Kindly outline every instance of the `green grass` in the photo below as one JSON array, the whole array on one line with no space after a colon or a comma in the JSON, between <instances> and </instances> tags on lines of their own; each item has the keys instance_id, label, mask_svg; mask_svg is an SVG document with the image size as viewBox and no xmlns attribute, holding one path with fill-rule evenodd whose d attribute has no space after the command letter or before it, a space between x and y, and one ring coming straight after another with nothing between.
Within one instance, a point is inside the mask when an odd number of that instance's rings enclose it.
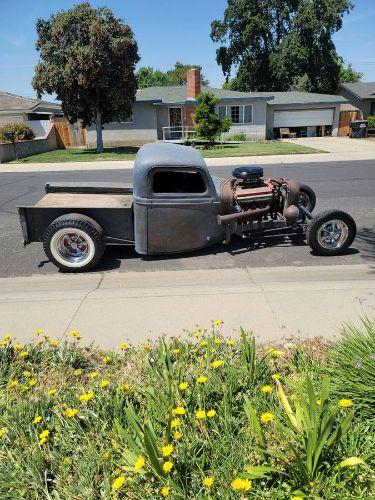
<instances>
[{"instance_id":1,"label":"green grass","mask_svg":"<svg viewBox=\"0 0 375 500\"><path fill-rule=\"evenodd\" d=\"M130 146L126 147L106 147L103 154L97 154L94 148L71 148L63 150L56 150L24 158L13 162L14 163L40 163L71 162L110 161L115 160L133 160L139 148L135 146ZM256 142L236 144L230 144L218 145L207 149L199 148L204 157L232 157L245 156L268 155L301 154L312 154L324 152L320 150L287 142L273 141L267 141L265 142Z\"/></svg>"},{"instance_id":2,"label":"green grass","mask_svg":"<svg viewBox=\"0 0 375 500\"><path fill-rule=\"evenodd\" d=\"M58 344L39 330L34 342L21 346L14 339L6 337L0 343L0 498L31 499L109 498L156 499L168 494L170 499L235 499L244 498L289 500L294 496L313 499L370 498L373 485L371 478L375 444L374 425L370 415L361 413L361 402L354 399L348 408L341 408L337 397L327 388L331 346L319 340L297 341L272 345L256 345L253 335L242 332L240 337L228 342L221 322L217 321L208 329L198 329L182 338L162 339L135 347L124 345L110 352L104 352L92 346L81 346L80 335L76 330ZM365 462L351 467L339 467L342 460L356 456ZM212 486L204 485L203 478L213 478ZM264 423L263 413L271 414L269 423ZM173 464L169 472L163 465L169 462ZM79 397L88 394L87 402Z\"/></svg>"}]
</instances>

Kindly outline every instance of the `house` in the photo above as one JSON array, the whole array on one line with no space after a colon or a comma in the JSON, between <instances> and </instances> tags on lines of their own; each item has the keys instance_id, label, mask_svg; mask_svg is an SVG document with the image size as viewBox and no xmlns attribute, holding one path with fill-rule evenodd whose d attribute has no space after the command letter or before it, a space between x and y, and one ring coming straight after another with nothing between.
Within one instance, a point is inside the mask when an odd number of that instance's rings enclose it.
<instances>
[{"instance_id":1,"label":"house","mask_svg":"<svg viewBox=\"0 0 375 500\"><path fill-rule=\"evenodd\" d=\"M30 126L34 131L36 137L41 137L45 135L51 124L50 117L63 117L60 104L24 97L6 92L0 91L0 126L9 123L24 123Z\"/></svg>"},{"instance_id":2,"label":"house","mask_svg":"<svg viewBox=\"0 0 375 500\"><path fill-rule=\"evenodd\" d=\"M196 98L200 92L212 92L220 101L217 106L217 112L220 117L229 116L233 123L229 135L242 132L249 138L262 139L279 137L280 129L286 127L300 136L337 135L339 126L340 106L347 101L343 96L299 92L241 92L201 86L199 70L194 68L187 71L187 86L165 86L144 88L138 91L131 115L128 120L104 125L103 138L106 145L142 144L159 140L179 140L188 132L194 130L193 118L197 104ZM96 141L95 126L87 128L87 145L95 145Z\"/></svg>"},{"instance_id":3,"label":"house","mask_svg":"<svg viewBox=\"0 0 375 500\"><path fill-rule=\"evenodd\" d=\"M337 92L337 94L342 96L348 100L351 104L362 111L363 119L367 119L368 116L375 116L375 82L359 82L355 83L347 83L341 84Z\"/></svg>"}]
</instances>

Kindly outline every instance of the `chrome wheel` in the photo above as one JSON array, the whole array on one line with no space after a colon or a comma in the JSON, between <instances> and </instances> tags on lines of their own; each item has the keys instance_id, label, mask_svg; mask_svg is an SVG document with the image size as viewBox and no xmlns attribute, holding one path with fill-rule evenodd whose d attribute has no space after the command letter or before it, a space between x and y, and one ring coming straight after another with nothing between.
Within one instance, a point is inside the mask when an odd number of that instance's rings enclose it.
<instances>
[{"instance_id":1,"label":"chrome wheel","mask_svg":"<svg viewBox=\"0 0 375 500\"><path fill-rule=\"evenodd\" d=\"M55 259L69 267L80 267L85 265L93 259L95 252L95 248L94 243L90 236L85 232L77 228L71 227L61 229L54 234L50 242L50 250Z\"/></svg>"},{"instance_id":2,"label":"chrome wheel","mask_svg":"<svg viewBox=\"0 0 375 500\"><path fill-rule=\"evenodd\" d=\"M317 234L317 238L318 242L323 248L330 249L340 248L346 241L348 237L349 232L348 227L342 220L330 220L325 222L318 230Z\"/></svg>"}]
</instances>

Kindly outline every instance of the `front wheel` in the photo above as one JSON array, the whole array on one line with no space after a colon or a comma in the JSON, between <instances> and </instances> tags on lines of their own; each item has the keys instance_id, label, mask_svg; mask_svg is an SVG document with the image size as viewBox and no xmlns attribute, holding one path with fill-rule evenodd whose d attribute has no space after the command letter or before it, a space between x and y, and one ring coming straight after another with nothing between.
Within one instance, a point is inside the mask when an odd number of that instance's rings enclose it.
<instances>
[{"instance_id":1,"label":"front wheel","mask_svg":"<svg viewBox=\"0 0 375 500\"><path fill-rule=\"evenodd\" d=\"M315 253L319 255L332 256L341 254L350 247L356 236L356 224L352 217L347 213L337 210L329 210L319 214L312 219L307 229L306 236L307 242Z\"/></svg>"},{"instance_id":2,"label":"front wheel","mask_svg":"<svg viewBox=\"0 0 375 500\"><path fill-rule=\"evenodd\" d=\"M58 267L62 270L68 272L81 272L95 267L101 258L105 249L105 245L103 240L102 229L97 223L88 217L80 214L69 214L60 217L51 223L48 227L43 237L43 246L47 257Z\"/></svg>"}]
</instances>

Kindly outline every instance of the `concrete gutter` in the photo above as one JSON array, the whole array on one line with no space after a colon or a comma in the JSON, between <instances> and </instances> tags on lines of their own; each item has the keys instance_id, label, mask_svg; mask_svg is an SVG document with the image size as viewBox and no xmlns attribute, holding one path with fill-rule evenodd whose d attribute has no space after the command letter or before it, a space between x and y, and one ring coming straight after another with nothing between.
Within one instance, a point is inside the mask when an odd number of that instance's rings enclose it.
<instances>
[{"instance_id":1,"label":"concrete gutter","mask_svg":"<svg viewBox=\"0 0 375 500\"><path fill-rule=\"evenodd\" d=\"M279 155L212 158L206 158L205 160L208 166L246 165L251 164L261 164L265 165L278 164L312 163L329 162L354 161L375 160L375 149L374 151L354 152L330 153ZM53 163L12 164L0 164L0 172L8 173L53 172L76 171L93 171L115 169L123 170L133 168L133 160L117 160L113 161L79 162Z\"/></svg>"},{"instance_id":2,"label":"concrete gutter","mask_svg":"<svg viewBox=\"0 0 375 500\"><path fill-rule=\"evenodd\" d=\"M149 337L156 337L161 334L172 336L194 329L195 325L209 326L212 319L223 319L225 335L238 334L239 326L252 331L263 341L298 335L306 338L317 336L332 338L338 334L344 322L359 323L360 315L373 314L375 286L374 269L365 265L350 266L335 266L173 271L125 273L115 272L8 278L0 278L0 311L3 333L12 333L23 342L33 338L33 329L42 328L55 338L65 336L72 328L81 330L85 343L93 342L105 348L115 347L127 339L134 343L142 342Z\"/></svg>"}]
</instances>

